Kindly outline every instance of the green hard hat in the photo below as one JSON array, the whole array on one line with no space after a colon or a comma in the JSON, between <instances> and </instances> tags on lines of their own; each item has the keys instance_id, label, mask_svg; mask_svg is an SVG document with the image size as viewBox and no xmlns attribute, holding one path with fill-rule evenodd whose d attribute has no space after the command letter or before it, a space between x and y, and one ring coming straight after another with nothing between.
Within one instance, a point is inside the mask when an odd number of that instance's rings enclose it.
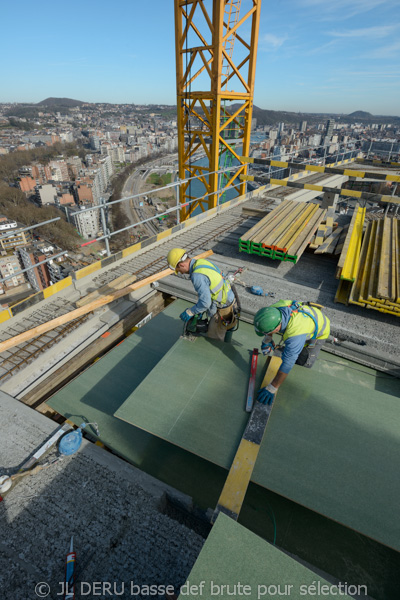
<instances>
[{"instance_id":1,"label":"green hard hat","mask_svg":"<svg viewBox=\"0 0 400 600\"><path fill-rule=\"evenodd\" d=\"M274 330L281 322L282 318L282 314L277 308L273 307L266 307L259 310L255 315L254 319L254 323L255 331L257 335L262 336Z\"/></svg>"}]
</instances>

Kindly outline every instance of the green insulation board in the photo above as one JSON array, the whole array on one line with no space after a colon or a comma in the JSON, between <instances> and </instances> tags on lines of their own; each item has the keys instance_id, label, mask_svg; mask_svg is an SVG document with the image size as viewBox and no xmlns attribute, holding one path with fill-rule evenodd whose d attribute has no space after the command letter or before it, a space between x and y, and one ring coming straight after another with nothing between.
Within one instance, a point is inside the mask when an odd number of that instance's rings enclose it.
<instances>
[{"instance_id":1,"label":"green insulation board","mask_svg":"<svg viewBox=\"0 0 400 600\"><path fill-rule=\"evenodd\" d=\"M396 549L400 549L400 477L400 402L398 397L376 388L393 389L393 384L366 369L324 353L312 370L295 366L278 394L254 470L252 481ZM248 417L243 409L248 373L247 347L234 346L199 338L195 342L177 341L116 412L116 416L165 440L227 469L231 466ZM266 360L260 356L259 369Z\"/></svg>"},{"instance_id":2,"label":"green insulation board","mask_svg":"<svg viewBox=\"0 0 400 600\"><path fill-rule=\"evenodd\" d=\"M194 600L216 598L223 600L245 598L256 600L286 597L293 600L323 598L330 600L338 598L351 599L345 592L365 592L366 586L353 585L346 589L344 582L339 587L318 576L313 572L292 558L225 515L220 513L192 569L186 582L182 587L178 600Z\"/></svg>"},{"instance_id":3,"label":"green insulation board","mask_svg":"<svg viewBox=\"0 0 400 600\"><path fill-rule=\"evenodd\" d=\"M251 353L248 346L198 338L193 342L183 339L178 340L147 377L135 390L114 415L210 461L225 467L230 465L248 419L245 407L250 371L250 361ZM257 366L256 389L260 387L265 366L265 360L260 359ZM250 332L248 344L256 342L254 333Z\"/></svg>"},{"instance_id":4,"label":"green insulation board","mask_svg":"<svg viewBox=\"0 0 400 600\"><path fill-rule=\"evenodd\" d=\"M177 300L98 360L52 396L46 403L60 414L79 425L84 421L98 423L100 441L120 456L149 474L193 497L202 508L207 509L217 500L226 474L223 469L184 450L115 417L114 414L181 336L184 326L178 315L189 306L187 302ZM253 333L253 329L249 324L241 323L238 331L234 333L234 344L250 344L257 346L259 340ZM90 433L94 436L95 430L89 426ZM248 367L250 373L250 355ZM203 482L207 479L207 487Z\"/></svg>"},{"instance_id":5,"label":"green insulation board","mask_svg":"<svg viewBox=\"0 0 400 600\"><path fill-rule=\"evenodd\" d=\"M311 370L295 366L279 392L252 479L260 485L400 551L399 509L400 477L399 380L322 351L318 361ZM207 509L210 496L217 500L223 485L223 469L229 469L247 419L244 413L244 400L232 385L232 373L226 370L218 375L226 392L223 399L214 404L214 411L202 407L200 394L198 400L196 426L179 445L157 437L157 431L147 432L136 423L132 425L114 416L120 409L126 412L136 390L149 376L149 381L155 376L162 360L180 338L183 326L178 316L187 305L185 301L175 301L162 312L108 353L54 395L47 403L58 412L79 425L84 420L98 422L101 442L125 459L161 480L191 495ZM182 370L178 363L170 366L175 375L173 390L164 385L159 399L153 393L143 401L150 411L159 411L174 395ZM236 357L241 345L248 350L260 342L249 325L241 323L239 330L234 335ZM209 429L216 444L215 433L219 420L221 428L220 449L213 447L216 453L207 462L199 457L208 455ZM232 360L225 361L234 371ZM259 357L260 368L265 358ZM197 346L187 342L186 348ZM209 349L218 343L211 341ZM249 370L243 377L248 381ZM190 371L197 370L194 363ZM193 445L200 456L194 454Z\"/></svg>"}]
</instances>

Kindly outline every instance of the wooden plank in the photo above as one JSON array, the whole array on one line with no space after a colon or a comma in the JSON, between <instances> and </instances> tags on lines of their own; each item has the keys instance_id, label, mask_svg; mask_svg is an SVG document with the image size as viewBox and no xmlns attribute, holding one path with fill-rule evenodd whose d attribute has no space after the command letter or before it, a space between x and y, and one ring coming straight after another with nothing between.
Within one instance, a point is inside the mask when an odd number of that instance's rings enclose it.
<instances>
[{"instance_id":1,"label":"wooden plank","mask_svg":"<svg viewBox=\"0 0 400 600\"><path fill-rule=\"evenodd\" d=\"M377 286L376 294L380 298L391 300L395 300L395 264L393 232L392 219L387 217L383 219L383 226L379 267Z\"/></svg>"},{"instance_id":2,"label":"wooden plank","mask_svg":"<svg viewBox=\"0 0 400 600\"><path fill-rule=\"evenodd\" d=\"M282 227L282 224L285 223L292 209L291 202L288 201L284 206L282 210L278 212L278 210L279 209L275 209L277 212L273 211L270 214L266 219L265 223L263 228L258 231L252 238L253 242L269 244L269 236L274 235L278 228Z\"/></svg>"},{"instance_id":3,"label":"wooden plank","mask_svg":"<svg viewBox=\"0 0 400 600\"><path fill-rule=\"evenodd\" d=\"M365 297L366 300L371 301L376 297L376 287L378 279L379 267L379 263L381 251L383 221L378 219L376 227L375 242L373 250L369 279Z\"/></svg>"},{"instance_id":4,"label":"wooden plank","mask_svg":"<svg viewBox=\"0 0 400 600\"><path fill-rule=\"evenodd\" d=\"M242 240L245 241L253 240L254 236L256 235L266 227L268 227L270 223L276 221L281 213L285 211L287 207L289 202L288 200L284 200L278 207L274 209L258 223L241 237Z\"/></svg>"},{"instance_id":5,"label":"wooden plank","mask_svg":"<svg viewBox=\"0 0 400 600\"><path fill-rule=\"evenodd\" d=\"M315 254L332 253L335 247L338 242L340 235L344 229L341 227L337 227L337 229L329 236L324 240L323 244L316 249Z\"/></svg>"},{"instance_id":6,"label":"wooden plank","mask_svg":"<svg viewBox=\"0 0 400 600\"><path fill-rule=\"evenodd\" d=\"M286 230L275 243L276 246L280 248L287 248L291 246L295 241L298 236L306 227L313 215L318 209L317 205L309 204L305 204L303 209L296 219L293 220L292 224L290 224Z\"/></svg>"},{"instance_id":7,"label":"wooden plank","mask_svg":"<svg viewBox=\"0 0 400 600\"><path fill-rule=\"evenodd\" d=\"M356 222L358 211L359 210L355 209L354 210L351 221L349 225L347 233L342 251L339 260L338 265L338 269L342 269L345 261L347 252L354 227Z\"/></svg>"},{"instance_id":8,"label":"wooden plank","mask_svg":"<svg viewBox=\"0 0 400 600\"><path fill-rule=\"evenodd\" d=\"M349 225L347 223L343 228L342 234L341 235L338 241L338 243L335 249L334 254L337 255L341 254L347 235Z\"/></svg>"},{"instance_id":9,"label":"wooden plank","mask_svg":"<svg viewBox=\"0 0 400 600\"><path fill-rule=\"evenodd\" d=\"M266 209L268 208L262 209L263 208L250 207L244 206L242 209L242 214L245 216L257 217L261 219L268 215L271 211L271 209Z\"/></svg>"},{"instance_id":10,"label":"wooden plank","mask_svg":"<svg viewBox=\"0 0 400 600\"><path fill-rule=\"evenodd\" d=\"M103 306L115 300L123 297L131 292L146 286L153 282L172 274L174 272L169 268L164 270L144 279L130 285L122 289L95 300L88 304L38 326L0 343L0 353L21 343L29 340L41 334L51 330L61 325L69 322L85 314ZM212 249L194 257L196 259L205 258L213 254Z\"/></svg>"},{"instance_id":11,"label":"wooden plank","mask_svg":"<svg viewBox=\"0 0 400 600\"><path fill-rule=\"evenodd\" d=\"M298 260L306 248L310 240L315 233L318 226L323 219L325 215L325 210L318 209L314 214L309 224L307 229L300 235L293 246L290 247L288 251L291 254L296 255Z\"/></svg>"},{"instance_id":12,"label":"wooden plank","mask_svg":"<svg viewBox=\"0 0 400 600\"><path fill-rule=\"evenodd\" d=\"M88 294L79 300L75 303L77 308L84 306L88 304L101 296L107 295L110 292L121 289L132 283L137 280L137 276L128 273L119 277L107 284L102 286L96 290Z\"/></svg>"},{"instance_id":13,"label":"wooden plank","mask_svg":"<svg viewBox=\"0 0 400 600\"><path fill-rule=\"evenodd\" d=\"M319 246L320 245L323 243L325 236L326 228L326 224L320 224L315 237L315 244Z\"/></svg>"},{"instance_id":14,"label":"wooden plank","mask_svg":"<svg viewBox=\"0 0 400 600\"><path fill-rule=\"evenodd\" d=\"M288 211L286 214L284 219L282 219L280 223L276 225L270 233L268 237L263 240L264 244L272 246L276 246L280 248L284 248L280 244L279 240L283 238L283 234L287 231L296 220L299 219L304 209L304 204L296 202L290 206Z\"/></svg>"},{"instance_id":15,"label":"wooden plank","mask_svg":"<svg viewBox=\"0 0 400 600\"><path fill-rule=\"evenodd\" d=\"M366 209L359 207L357 211L356 219L354 225L347 250L345 259L340 277L342 279L346 279L350 281L354 281L357 275L357 271L359 266L359 261L363 230Z\"/></svg>"},{"instance_id":16,"label":"wooden plank","mask_svg":"<svg viewBox=\"0 0 400 600\"><path fill-rule=\"evenodd\" d=\"M255 465L264 434L273 408L274 401L271 405L256 402L248 422L231 467L226 481L222 491L212 518L213 523L215 521L219 513L223 512L235 520L239 519L238 518ZM263 381L261 387L265 387L273 380L277 373L282 362L281 358L271 356L269 363L268 368Z\"/></svg>"}]
</instances>

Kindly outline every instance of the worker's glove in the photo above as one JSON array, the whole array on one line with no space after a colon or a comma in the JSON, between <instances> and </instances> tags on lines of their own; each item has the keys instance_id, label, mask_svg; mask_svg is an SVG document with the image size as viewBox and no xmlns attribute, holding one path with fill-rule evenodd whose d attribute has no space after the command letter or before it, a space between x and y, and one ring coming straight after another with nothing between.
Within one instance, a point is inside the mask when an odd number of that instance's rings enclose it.
<instances>
[{"instance_id":1,"label":"worker's glove","mask_svg":"<svg viewBox=\"0 0 400 600\"><path fill-rule=\"evenodd\" d=\"M186 323L187 322L194 316L194 314L190 309L186 309L185 311L180 314L180 319Z\"/></svg>"},{"instance_id":2,"label":"worker's glove","mask_svg":"<svg viewBox=\"0 0 400 600\"><path fill-rule=\"evenodd\" d=\"M272 339L272 336L266 335L263 340L262 344L261 345L261 350L263 355L267 355L273 352L276 346Z\"/></svg>"},{"instance_id":3,"label":"worker's glove","mask_svg":"<svg viewBox=\"0 0 400 600\"><path fill-rule=\"evenodd\" d=\"M271 405L273 401L278 388L277 388L271 384L268 384L267 386L260 389L257 396L257 399L260 403L265 404Z\"/></svg>"}]
</instances>

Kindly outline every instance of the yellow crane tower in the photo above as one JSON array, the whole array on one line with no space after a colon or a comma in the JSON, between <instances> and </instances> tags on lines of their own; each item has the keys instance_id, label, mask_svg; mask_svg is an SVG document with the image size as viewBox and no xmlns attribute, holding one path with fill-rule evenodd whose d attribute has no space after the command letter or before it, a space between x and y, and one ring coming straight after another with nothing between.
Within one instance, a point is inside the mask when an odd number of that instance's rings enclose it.
<instances>
[{"instance_id":1,"label":"yellow crane tower","mask_svg":"<svg viewBox=\"0 0 400 600\"><path fill-rule=\"evenodd\" d=\"M237 183L236 177L247 173L247 165L241 162L240 157L235 150L237 144L243 145L241 156L248 156L250 141L256 60L261 0L174 0L175 8L178 135L179 179L197 176L204 185L205 191L199 198L191 192L191 182L180 185L181 220L187 219L198 206L203 211L215 207L227 188L234 186L239 196L245 193L245 182ZM233 156L241 165L223 179L217 172L222 164L229 165ZM193 164L200 155L205 158L205 166ZM241 2L246 13L240 18Z\"/></svg>"}]
</instances>

